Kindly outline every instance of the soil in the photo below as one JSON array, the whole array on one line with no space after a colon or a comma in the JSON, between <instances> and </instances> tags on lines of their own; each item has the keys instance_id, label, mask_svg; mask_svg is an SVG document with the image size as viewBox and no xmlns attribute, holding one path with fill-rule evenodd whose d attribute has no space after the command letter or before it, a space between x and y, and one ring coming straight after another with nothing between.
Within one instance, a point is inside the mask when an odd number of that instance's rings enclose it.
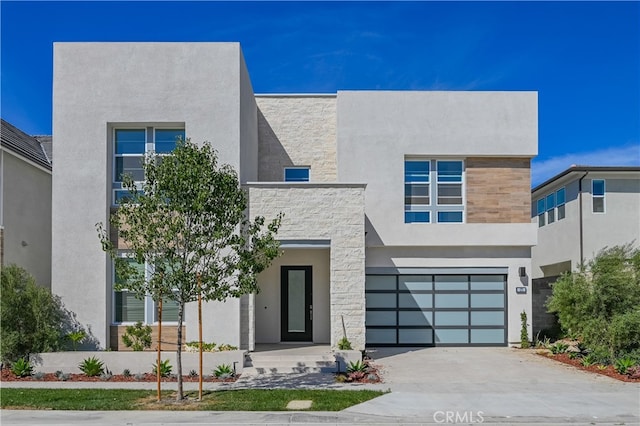
<instances>
[{"instance_id":1,"label":"soil","mask_svg":"<svg viewBox=\"0 0 640 426\"><path fill-rule=\"evenodd\" d=\"M130 376L119 375L113 374L108 380L97 377L89 377L83 374L69 374L69 378L65 381L76 382L98 382L102 381L111 382L157 382L157 376L150 373L146 373L140 378L136 378L134 373ZM37 379L33 376L19 377L13 374L10 370L5 368L1 372L0 381L31 381L58 382L62 381L53 373L45 373L41 379ZM203 376L203 382L235 382L240 375L233 378L219 379L212 376ZM183 376L183 382L198 382L198 377L187 376ZM177 377L174 375L160 379L163 382L177 382Z\"/></svg>"},{"instance_id":2,"label":"soil","mask_svg":"<svg viewBox=\"0 0 640 426\"><path fill-rule=\"evenodd\" d=\"M599 369L597 365L593 365L588 367L583 366L579 358L570 359L568 353L554 354L548 353L538 353L538 354L562 363L571 365L581 370L593 373L604 375L621 381L628 382L640 383L640 378L632 378L627 375L619 374L612 365L608 365L605 369Z\"/></svg>"}]
</instances>

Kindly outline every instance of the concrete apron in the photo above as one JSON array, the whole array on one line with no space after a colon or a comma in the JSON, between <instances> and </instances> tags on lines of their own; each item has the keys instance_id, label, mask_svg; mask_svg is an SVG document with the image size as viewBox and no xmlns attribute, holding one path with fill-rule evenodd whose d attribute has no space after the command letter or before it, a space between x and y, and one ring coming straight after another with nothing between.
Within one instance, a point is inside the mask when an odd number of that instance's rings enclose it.
<instances>
[{"instance_id":1,"label":"concrete apron","mask_svg":"<svg viewBox=\"0 0 640 426\"><path fill-rule=\"evenodd\" d=\"M426 423L480 423L489 421L514 422L540 421L544 423L573 421L596 422L623 422L640 423L640 384L622 382L600 375L584 372L577 369L545 358L530 351L508 348L462 348L390 349L369 350L376 363L382 365L385 383L393 392L350 408L345 412L373 414L383 416L408 416Z\"/></svg>"}]
</instances>

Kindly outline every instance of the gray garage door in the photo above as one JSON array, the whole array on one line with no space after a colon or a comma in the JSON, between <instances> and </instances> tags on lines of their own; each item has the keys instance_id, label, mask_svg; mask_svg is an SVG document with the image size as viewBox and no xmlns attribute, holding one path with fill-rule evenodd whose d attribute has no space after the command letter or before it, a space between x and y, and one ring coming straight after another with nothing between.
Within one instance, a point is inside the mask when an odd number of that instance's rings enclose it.
<instances>
[{"instance_id":1,"label":"gray garage door","mask_svg":"<svg viewBox=\"0 0 640 426\"><path fill-rule=\"evenodd\" d=\"M367 275L365 287L366 303L366 346L503 346L507 344L506 312L507 300L505 275Z\"/></svg>"}]
</instances>

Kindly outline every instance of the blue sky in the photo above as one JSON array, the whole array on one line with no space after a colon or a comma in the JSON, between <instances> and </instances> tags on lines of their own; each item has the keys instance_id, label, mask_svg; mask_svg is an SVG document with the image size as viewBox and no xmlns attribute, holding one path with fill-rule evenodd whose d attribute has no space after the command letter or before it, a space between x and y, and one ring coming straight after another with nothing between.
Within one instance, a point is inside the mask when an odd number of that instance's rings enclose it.
<instances>
[{"instance_id":1,"label":"blue sky","mask_svg":"<svg viewBox=\"0 0 640 426\"><path fill-rule=\"evenodd\" d=\"M417 90L534 90L539 92L539 154L531 166L534 185L573 165L640 165L640 2L230 2L61 2L1 1L0 5L1 117L30 134L51 134L52 42L61 41L240 41L256 93L327 93L350 89Z\"/></svg>"}]
</instances>

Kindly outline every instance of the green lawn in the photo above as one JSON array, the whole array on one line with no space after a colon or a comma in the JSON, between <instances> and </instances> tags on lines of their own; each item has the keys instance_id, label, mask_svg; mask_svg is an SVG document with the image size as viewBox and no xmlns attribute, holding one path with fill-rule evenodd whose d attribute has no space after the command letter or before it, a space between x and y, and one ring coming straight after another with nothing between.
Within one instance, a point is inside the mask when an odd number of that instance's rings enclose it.
<instances>
[{"instance_id":1,"label":"green lawn","mask_svg":"<svg viewBox=\"0 0 640 426\"><path fill-rule=\"evenodd\" d=\"M252 389L246 390L233 390L209 392L204 393L202 402L197 401L198 392L185 392L186 400L176 404L174 391L163 391L161 403L156 402L156 391L108 389L46 389L24 388L1 388L0 393L0 406L4 409L42 409L65 410L145 410L150 409L224 411L284 411L291 400L313 400L311 411L338 411L382 395L384 392L364 390L343 391L333 390L287 390L283 389L265 390Z\"/></svg>"}]
</instances>

